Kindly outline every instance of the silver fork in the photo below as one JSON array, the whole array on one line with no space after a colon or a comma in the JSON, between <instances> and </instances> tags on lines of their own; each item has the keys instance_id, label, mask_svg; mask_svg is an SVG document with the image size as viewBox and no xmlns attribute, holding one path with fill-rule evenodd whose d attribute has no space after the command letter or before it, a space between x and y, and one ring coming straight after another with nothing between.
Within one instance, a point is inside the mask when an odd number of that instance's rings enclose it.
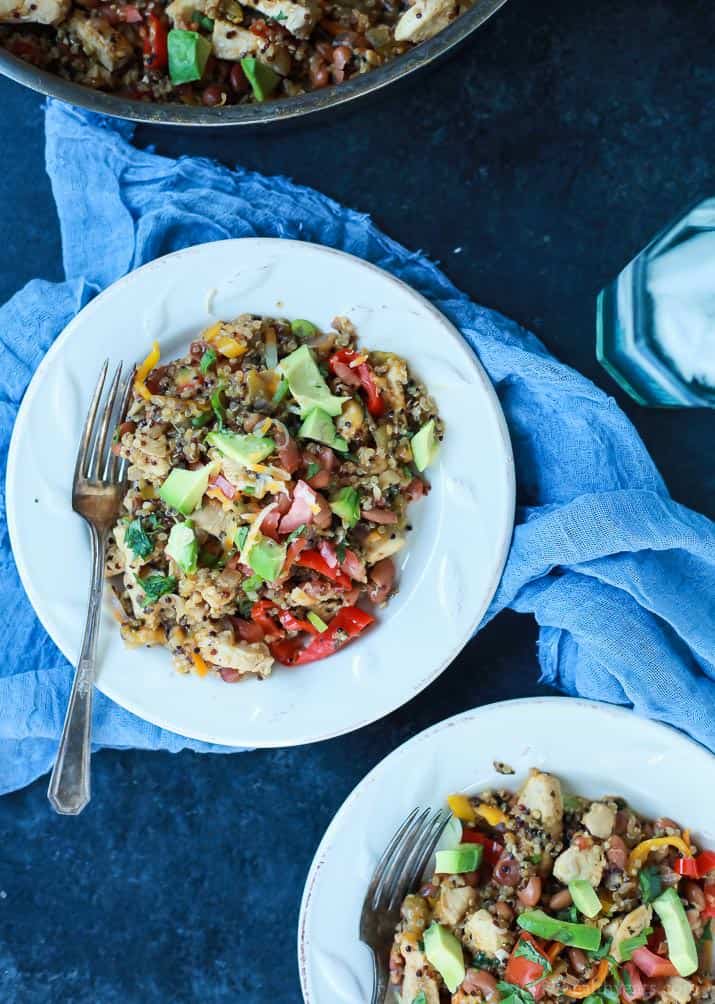
<instances>
[{"instance_id":1,"label":"silver fork","mask_svg":"<svg viewBox=\"0 0 715 1004\"><path fill-rule=\"evenodd\" d=\"M420 880L451 814L447 809L433 812L416 808L408 816L391 840L376 867L364 901L360 923L360 939L371 949L373 962L373 986L371 1004L383 1004L389 983L389 956L402 901L407 893L415 889Z\"/></svg>"},{"instance_id":2,"label":"silver fork","mask_svg":"<svg viewBox=\"0 0 715 1004\"><path fill-rule=\"evenodd\" d=\"M119 398L119 422L123 421L128 407L134 370L128 374L121 396L119 392L122 364L118 366L111 381L104 406L99 410L109 365L108 359L103 366L92 399L80 441L73 479L72 508L85 519L90 529L92 560L92 571L88 611L79 662L76 669L60 742L48 789L48 797L54 809L61 814L78 814L90 800L90 774L91 722L96 660L96 647L102 599L106 544L107 536L117 517L124 492L124 466L112 452L109 433Z\"/></svg>"}]
</instances>

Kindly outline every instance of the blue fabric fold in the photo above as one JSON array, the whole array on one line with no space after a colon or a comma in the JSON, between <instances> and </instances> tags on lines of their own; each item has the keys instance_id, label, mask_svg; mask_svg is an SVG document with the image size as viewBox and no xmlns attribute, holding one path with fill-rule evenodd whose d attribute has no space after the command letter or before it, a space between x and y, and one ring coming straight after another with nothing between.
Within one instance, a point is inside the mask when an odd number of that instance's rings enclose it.
<instances>
[{"instance_id":1,"label":"blue fabric fold","mask_svg":"<svg viewBox=\"0 0 715 1004\"><path fill-rule=\"evenodd\" d=\"M265 236L305 239L351 252L395 274L429 298L462 332L495 383L508 422L515 453L518 489L517 525L505 573L484 623L506 607L534 615L540 627L538 655L543 680L570 694L633 706L637 713L670 723L715 751L715 524L673 501L637 433L616 403L582 376L555 360L534 336L498 314L471 303L424 255L411 253L379 231L369 218L284 178L269 178L195 158L168 159L131 146L133 127L50 101L46 113L46 160L61 225L65 283L31 282L0 309L0 445L6 455L15 415L30 378L47 348L78 310L108 284L150 259L193 244L232 237ZM3 493L0 521L0 588L5 604L5 645L0 680L0 793L23 786L50 768L70 686L71 669L39 624L20 585L10 551ZM97 746L227 751L180 737L141 721L98 693L94 736Z\"/></svg>"}]
</instances>

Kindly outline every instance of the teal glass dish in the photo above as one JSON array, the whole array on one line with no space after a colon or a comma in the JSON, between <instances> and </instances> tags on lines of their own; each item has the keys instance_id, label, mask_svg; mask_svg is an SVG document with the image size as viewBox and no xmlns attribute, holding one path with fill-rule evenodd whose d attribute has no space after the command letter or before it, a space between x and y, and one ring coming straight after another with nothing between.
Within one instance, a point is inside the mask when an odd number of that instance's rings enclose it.
<instances>
[{"instance_id":1,"label":"teal glass dish","mask_svg":"<svg viewBox=\"0 0 715 1004\"><path fill-rule=\"evenodd\" d=\"M655 407L715 407L715 197L698 203L669 225L623 269L616 279L599 294L597 301L597 357L600 363L626 392L640 404Z\"/></svg>"}]
</instances>

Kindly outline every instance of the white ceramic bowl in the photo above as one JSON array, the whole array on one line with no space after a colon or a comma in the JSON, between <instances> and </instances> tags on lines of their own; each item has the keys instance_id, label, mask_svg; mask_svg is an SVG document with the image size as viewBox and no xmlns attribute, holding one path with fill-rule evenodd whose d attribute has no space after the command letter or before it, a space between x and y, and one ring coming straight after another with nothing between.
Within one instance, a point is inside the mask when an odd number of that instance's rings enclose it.
<instances>
[{"instance_id":1,"label":"white ceramic bowl","mask_svg":"<svg viewBox=\"0 0 715 1004\"><path fill-rule=\"evenodd\" d=\"M162 258L128 275L95 299L68 325L40 366L24 398L11 443L7 484L7 507L13 551L25 589L45 628L70 662L78 656L90 578L87 530L70 508L71 475L80 430L102 359L141 360L153 338L158 338L164 359L183 354L193 335L217 318L228 319L244 311L309 318L326 327L337 314L346 314L356 323L362 345L401 353L435 397L447 430L440 461L428 472L433 491L414 507L413 532L399 560L399 591L369 633L327 661L293 669L276 668L269 681L247 680L235 685L176 674L165 649L126 650L111 616L106 611L101 633L99 689L140 717L187 736L229 746L281 746L309 742L348 732L381 717L417 694L453 660L478 625L498 584L511 537L514 509L513 461L506 427L495 393L477 360L454 328L428 302L390 275L349 255L306 243L268 239L241 239L201 245Z\"/></svg>"},{"instance_id":2,"label":"white ceramic bowl","mask_svg":"<svg viewBox=\"0 0 715 1004\"><path fill-rule=\"evenodd\" d=\"M417 735L383 760L354 790L333 819L317 851L304 890L299 924L298 947L301 986L306 1004L364 1004L370 997L372 971L369 951L357 938L362 901L377 861L393 833L415 806L441 808L448 793L498 786L519 786L532 766L557 774L573 792L592 797L621 794L639 811L652 816L667 815L690 827L696 839L715 847L715 756L673 729L638 717L626 709L568 698L542 698L502 702L455 716ZM494 770L494 760L512 765L516 775L503 778Z\"/></svg>"}]
</instances>

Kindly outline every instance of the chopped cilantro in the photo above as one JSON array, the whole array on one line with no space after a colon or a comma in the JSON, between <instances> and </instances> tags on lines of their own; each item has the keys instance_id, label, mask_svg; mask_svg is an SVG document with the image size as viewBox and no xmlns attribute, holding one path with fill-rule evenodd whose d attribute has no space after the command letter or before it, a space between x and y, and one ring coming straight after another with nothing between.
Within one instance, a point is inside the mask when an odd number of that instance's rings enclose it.
<instances>
[{"instance_id":1,"label":"chopped cilantro","mask_svg":"<svg viewBox=\"0 0 715 1004\"><path fill-rule=\"evenodd\" d=\"M219 385L210 396L210 401L213 412L216 417L219 431L222 431L224 427L225 417L225 409L221 399L222 392L224 388L223 385Z\"/></svg>"},{"instance_id":2,"label":"chopped cilantro","mask_svg":"<svg viewBox=\"0 0 715 1004\"><path fill-rule=\"evenodd\" d=\"M535 998L529 991L517 985L500 980L497 984L497 988L500 992L502 996L502 1004L535 1004Z\"/></svg>"},{"instance_id":3,"label":"chopped cilantro","mask_svg":"<svg viewBox=\"0 0 715 1004\"><path fill-rule=\"evenodd\" d=\"M558 911L556 915L558 919L573 923L579 923L579 914L577 908L572 905L571 906Z\"/></svg>"},{"instance_id":4,"label":"chopped cilantro","mask_svg":"<svg viewBox=\"0 0 715 1004\"><path fill-rule=\"evenodd\" d=\"M154 603L162 596L174 591L178 582L174 576L165 576L157 573L153 573L143 579L137 580L145 594L142 604L144 606L148 606Z\"/></svg>"},{"instance_id":5,"label":"chopped cilantro","mask_svg":"<svg viewBox=\"0 0 715 1004\"><path fill-rule=\"evenodd\" d=\"M309 479L315 476L321 469L320 464L312 462L307 466L306 473L306 478Z\"/></svg>"},{"instance_id":6,"label":"chopped cilantro","mask_svg":"<svg viewBox=\"0 0 715 1004\"><path fill-rule=\"evenodd\" d=\"M276 390L273 395L271 402L274 405L278 405L284 398L288 392L289 388L288 381L283 378L278 385Z\"/></svg>"},{"instance_id":7,"label":"chopped cilantro","mask_svg":"<svg viewBox=\"0 0 715 1004\"><path fill-rule=\"evenodd\" d=\"M153 552L154 546L140 518L135 518L129 524L126 529L124 541L126 545L137 557L146 558Z\"/></svg>"},{"instance_id":8,"label":"chopped cilantro","mask_svg":"<svg viewBox=\"0 0 715 1004\"><path fill-rule=\"evenodd\" d=\"M237 532L234 539L235 548L240 552L242 550L249 532L249 526L241 526Z\"/></svg>"},{"instance_id":9,"label":"chopped cilantro","mask_svg":"<svg viewBox=\"0 0 715 1004\"><path fill-rule=\"evenodd\" d=\"M341 541L336 547L336 554L339 564L343 565L342 564L345 560L347 548L345 542Z\"/></svg>"},{"instance_id":10,"label":"chopped cilantro","mask_svg":"<svg viewBox=\"0 0 715 1004\"><path fill-rule=\"evenodd\" d=\"M629 995L633 995L633 987L631 979L627 969L624 968L621 973L622 981L626 991Z\"/></svg>"},{"instance_id":11,"label":"chopped cilantro","mask_svg":"<svg viewBox=\"0 0 715 1004\"><path fill-rule=\"evenodd\" d=\"M304 533L306 529L306 525L302 524L296 528L293 532L289 534L287 538L287 542L289 543L295 540L299 537Z\"/></svg>"},{"instance_id":12,"label":"chopped cilantro","mask_svg":"<svg viewBox=\"0 0 715 1004\"><path fill-rule=\"evenodd\" d=\"M645 904L653 902L662 891L662 881L658 868L652 866L643 868L639 873L638 880L642 899Z\"/></svg>"},{"instance_id":13,"label":"chopped cilantro","mask_svg":"<svg viewBox=\"0 0 715 1004\"><path fill-rule=\"evenodd\" d=\"M280 22L285 21L287 20L287 16L283 11L279 11L275 16L275 20Z\"/></svg>"},{"instance_id":14,"label":"chopped cilantro","mask_svg":"<svg viewBox=\"0 0 715 1004\"><path fill-rule=\"evenodd\" d=\"M214 416L213 410L208 410L199 415L192 418L191 421L191 426L194 428L200 428L206 425Z\"/></svg>"},{"instance_id":15,"label":"chopped cilantro","mask_svg":"<svg viewBox=\"0 0 715 1004\"><path fill-rule=\"evenodd\" d=\"M474 953L473 960L473 966L476 968L485 969L496 973L499 969L500 964L496 957L488 955L488 954L479 950Z\"/></svg>"},{"instance_id":16,"label":"chopped cilantro","mask_svg":"<svg viewBox=\"0 0 715 1004\"><path fill-rule=\"evenodd\" d=\"M600 960L609 954L611 943L611 941L607 940L601 943L599 948L593 951L588 951L587 954L590 960Z\"/></svg>"},{"instance_id":17,"label":"chopped cilantro","mask_svg":"<svg viewBox=\"0 0 715 1004\"><path fill-rule=\"evenodd\" d=\"M521 938L517 947L514 953L514 957L524 957L533 963L537 964L542 967L543 971L541 977L528 983L527 986L534 986L543 981L552 970L552 966L549 960L540 952L535 947L528 939Z\"/></svg>"},{"instance_id":18,"label":"chopped cilantro","mask_svg":"<svg viewBox=\"0 0 715 1004\"><path fill-rule=\"evenodd\" d=\"M421 990L413 999L412 1004L427 1004L425 992Z\"/></svg>"},{"instance_id":19,"label":"chopped cilantro","mask_svg":"<svg viewBox=\"0 0 715 1004\"><path fill-rule=\"evenodd\" d=\"M217 358L216 352L212 348L208 348L203 354L200 361L200 372L205 375L210 367L216 362Z\"/></svg>"},{"instance_id":20,"label":"chopped cilantro","mask_svg":"<svg viewBox=\"0 0 715 1004\"><path fill-rule=\"evenodd\" d=\"M257 599L257 592L264 580L259 574L254 574L244 580L242 584L242 588L248 597L253 600Z\"/></svg>"}]
</instances>

